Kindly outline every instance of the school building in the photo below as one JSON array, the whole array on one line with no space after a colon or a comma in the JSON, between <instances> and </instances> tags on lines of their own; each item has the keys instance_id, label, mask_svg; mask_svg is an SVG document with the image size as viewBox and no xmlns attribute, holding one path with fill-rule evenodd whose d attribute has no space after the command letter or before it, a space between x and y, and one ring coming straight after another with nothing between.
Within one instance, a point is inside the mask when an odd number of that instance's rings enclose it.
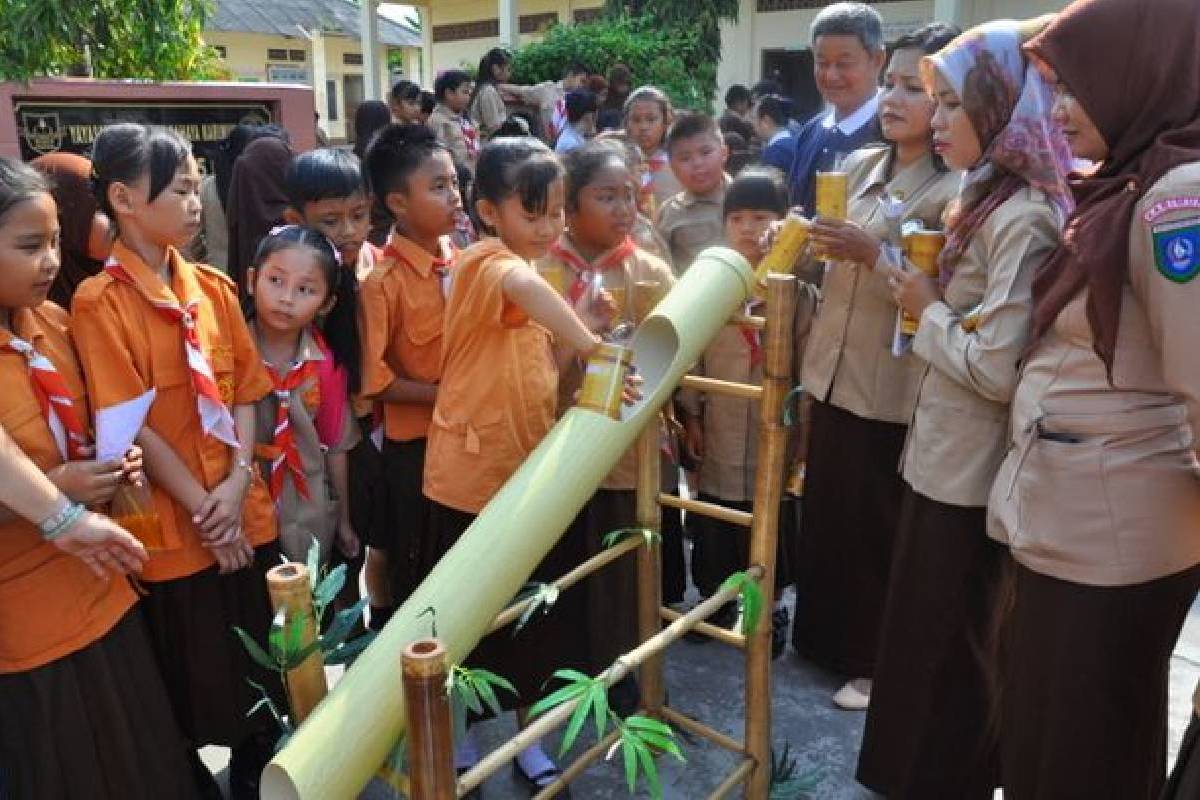
<instances>
[{"instance_id":1,"label":"school building","mask_svg":"<svg viewBox=\"0 0 1200 800\"><path fill-rule=\"evenodd\" d=\"M364 99L382 94L398 76L405 75L420 80L422 37L414 28L376 14L367 26L367 39L376 43L372 53L363 49L364 10L352 0L218 0L204 32L204 40L215 48L223 66L239 81L309 85L313 88L315 111L331 142L352 141L354 112Z\"/></svg>"}]
</instances>

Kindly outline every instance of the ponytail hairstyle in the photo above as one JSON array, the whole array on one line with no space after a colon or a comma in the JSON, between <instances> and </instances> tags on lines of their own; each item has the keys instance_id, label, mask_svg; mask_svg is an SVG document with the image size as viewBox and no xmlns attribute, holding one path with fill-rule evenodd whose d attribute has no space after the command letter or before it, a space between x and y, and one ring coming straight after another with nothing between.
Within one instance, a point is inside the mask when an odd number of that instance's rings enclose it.
<instances>
[{"instance_id":1,"label":"ponytail hairstyle","mask_svg":"<svg viewBox=\"0 0 1200 800\"><path fill-rule=\"evenodd\" d=\"M503 66L510 63L512 59L511 55L504 48L496 47L486 52L480 61L471 94L466 109L469 112L484 85L489 84L496 85L496 80L492 70L498 66Z\"/></svg>"},{"instance_id":2,"label":"ponytail hairstyle","mask_svg":"<svg viewBox=\"0 0 1200 800\"><path fill-rule=\"evenodd\" d=\"M255 254L254 265L261 265L274 253L294 249L306 249L314 255L320 267L328 289L327 299L334 298L335 302L329 313L315 322L331 351L335 365L346 371L350 395L357 394L361 385L361 365L360 340L357 319L357 281L352 267L344 266L335 246L324 234L314 229L299 225L287 225L272 230L260 243ZM244 310L247 321L255 317L254 298L247 298L247 306Z\"/></svg>"},{"instance_id":3,"label":"ponytail hairstyle","mask_svg":"<svg viewBox=\"0 0 1200 800\"><path fill-rule=\"evenodd\" d=\"M130 185L149 175L148 202L153 202L174 180L176 173L191 154L191 144L176 131L167 127L137 123L119 123L103 128L95 140L92 153L93 177L93 189L98 205L108 218L115 231L119 234L119 221L108 197L108 190L115 183Z\"/></svg>"},{"instance_id":4,"label":"ponytail hairstyle","mask_svg":"<svg viewBox=\"0 0 1200 800\"><path fill-rule=\"evenodd\" d=\"M47 179L35 169L20 161L0 156L0 223L17 206L40 195L50 193L50 185Z\"/></svg>"}]
</instances>

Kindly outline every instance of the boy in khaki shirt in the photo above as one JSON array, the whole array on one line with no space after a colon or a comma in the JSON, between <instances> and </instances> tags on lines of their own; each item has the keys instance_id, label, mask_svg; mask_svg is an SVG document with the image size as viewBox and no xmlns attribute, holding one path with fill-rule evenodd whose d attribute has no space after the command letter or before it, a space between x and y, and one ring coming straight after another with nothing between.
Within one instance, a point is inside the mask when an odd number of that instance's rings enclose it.
<instances>
[{"instance_id":1,"label":"boy in khaki shirt","mask_svg":"<svg viewBox=\"0 0 1200 800\"><path fill-rule=\"evenodd\" d=\"M685 190L664 202L659 211L656 226L659 233L668 244L674 269L679 274L685 273L702 250L722 242L724 235L722 206L729 179L724 170L729 152L715 121L709 116L702 114L684 114L677 118L667 134L666 143L671 169Z\"/></svg>"},{"instance_id":2,"label":"boy in khaki shirt","mask_svg":"<svg viewBox=\"0 0 1200 800\"><path fill-rule=\"evenodd\" d=\"M434 89L437 104L430 116L427 124L434 133L450 150L456 162L473 167L480 149L478 133L474 125L464 113L471 96L472 82L470 76L463 70L448 70L437 78Z\"/></svg>"}]
</instances>

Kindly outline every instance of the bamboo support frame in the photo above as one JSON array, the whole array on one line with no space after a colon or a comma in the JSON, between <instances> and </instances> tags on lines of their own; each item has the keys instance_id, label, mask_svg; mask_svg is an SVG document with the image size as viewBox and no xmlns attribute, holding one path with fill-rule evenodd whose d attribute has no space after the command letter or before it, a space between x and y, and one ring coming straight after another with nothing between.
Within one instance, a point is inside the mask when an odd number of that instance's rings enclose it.
<instances>
[{"instance_id":1,"label":"bamboo support frame","mask_svg":"<svg viewBox=\"0 0 1200 800\"><path fill-rule=\"evenodd\" d=\"M705 739L731 752L741 755L746 756L747 752L743 744L703 723L685 715L670 707L663 707L662 716L664 720L694 735Z\"/></svg>"},{"instance_id":2,"label":"bamboo support frame","mask_svg":"<svg viewBox=\"0 0 1200 800\"><path fill-rule=\"evenodd\" d=\"M708 800L723 800L734 787L746 781L755 769L755 761L748 757L738 764L735 768L727 777L709 796Z\"/></svg>"},{"instance_id":3,"label":"bamboo support frame","mask_svg":"<svg viewBox=\"0 0 1200 800\"><path fill-rule=\"evenodd\" d=\"M761 400L762 392L762 387L753 385L721 380L699 376L690 375L685 377L681 382L682 387L702 392L722 394L749 400Z\"/></svg>"},{"instance_id":4,"label":"bamboo support frame","mask_svg":"<svg viewBox=\"0 0 1200 800\"><path fill-rule=\"evenodd\" d=\"M744 527L752 527L753 521L752 513L730 508L709 502L687 499L664 493L659 493L658 502L662 505L676 508Z\"/></svg>"},{"instance_id":5,"label":"bamboo support frame","mask_svg":"<svg viewBox=\"0 0 1200 800\"><path fill-rule=\"evenodd\" d=\"M746 639L742 634L705 622L700 622L693 627L693 631L707 636L730 646L741 649L745 647ZM660 618L669 623L682 617L683 613L667 607L660 607Z\"/></svg>"},{"instance_id":6,"label":"bamboo support frame","mask_svg":"<svg viewBox=\"0 0 1200 800\"><path fill-rule=\"evenodd\" d=\"M570 588L595 572L629 552L645 544L642 538L635 536L609 547L552 582L552 585L562 591ZM496 618L487 632L491 633L517 621L533 601L531 597L508 606Z\"/></svg>"},{"instance_id":7,"label":"bamboo support frame","mask_svg":"<svg viewBox=\"0 0 1200 800\"><path fill-rule=\"evenodd\" d=\"M658 610L662 606L661 585L661 509L657 501L661 484L660 434L657 424L651 424L643 431L637 442L637 479L636 512L637 524L654 532L653 544L638 551L637 560L638 627L639 641L645 642L653 639L662 628ZM660 654L647 660L639 672L639 685L642 707L653 715L663 707L665 699L664 659Z\"/></svg>"},{"instance_id":8,"label":"bamboo support frame","mask_svg":"<svg viewBox=\"0 0 1200 800\"><path fill-rule=\"evenodd\" d=\"M299 645L302 649L311 644L317 638L317 624L313 606L309 571L304 564L289 562L271 568L266 575L268 590L273 610L277 613L280 608L286 608L286 619L290 621L300 614L305 620ZM295 668L287 672L285 680L292 723L298 725L305 720L321 700L326 696L328 689L324 672L323 657L318 649Z\"/></svg>"},{"instance_id":9,"label":"bamboo support frame","mask_svg":"<svg viewBox=\"0 0 1200 800\"><path fill-rule=\"evenodd\" d=\"M738 590L732 587L720 591L696 606L685 615L633 650L619 657L610 667L600 674L606 686L611 686L650 659L660 657L663 650L688 632L695 623L712 615L724 604L737 596ZM459 777L458 786L460 795L481 784L526 748L569 720L580 700L576 699L557 706L536 719L512 738L489 754L474 767ZM756 577L762 574L759 570L754 573Z\"/></svg>"},{"instance_id":10,"label":"bamboo support frame","mask_svg":"<svg viewBox=\"0 0 1200 800\"><path fill-rule=\"evenodd\" d=\"M424 800L453 800L457 797L454 764L450 703L445 687L448 671L447 651L437 639L422 639L410 644L402 654L402 669L407 725L408 777L410 784L410 796Z\"/></svg>"}]
</instances>

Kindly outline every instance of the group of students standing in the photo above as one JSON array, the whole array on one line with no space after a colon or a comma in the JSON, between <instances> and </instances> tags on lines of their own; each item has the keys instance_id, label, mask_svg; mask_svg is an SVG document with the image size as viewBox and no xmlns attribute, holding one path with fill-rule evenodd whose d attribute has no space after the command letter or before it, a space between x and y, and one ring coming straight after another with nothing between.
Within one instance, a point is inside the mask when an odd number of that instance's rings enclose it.
<instances>
[{"instance_id":1,"label":"group of students standing","mask_svg":"<svg viewBox=\"0 0 1200 800\"><path fill-rule=\"evenodd\" d=\"M12 378L0 406L0 792L18 797L219 797L195 747L230 745L233 797L253 797L276 734L245 679L280 692L230 633L233 625L262 637L272 618L263 574L281 555L300 561L315 537L324 562L362 557L372 627L383 625L571 404L587 355L634 316L635 285L669 288L707 246L724 243L755 263L793 205L812 212L814 174L846 155L847 219L814 219L794 329L798 373L810 396L801 526L793 497L783 512L780 583L797 583L796 652L851 679L838 704L868 708L858 779L888 797L1067 797L1156 798L1165 781L1166 668L1200 579L1200 495L1194 433L1200 423L1200 377L1190 353L1200 262L1200 21L1189 0L1077 0L1060 14L1025 23L991 22L964 33L936 23L905 36L886 57L878 13L857 2L828 6L812 26L818 83L831 109L801 127L790 175L765 166L726 175L727 146L718 123L704 114L675 114L665 94L650 85L628 93L622 127L559 157L532 136L470 133L462 112L483 89L439 77L431 118L387 123L354 154L326 148L295 156L279 131L241 131L203 183L189 144L171 130L126 122L99 134L90 160L0 166L0 371ZM593 577L523 629L489 635L471 656L513 681L518 720L557 667L599 671L634 644L633 575L620 567ZM663 436L669 492L681 463L701 498L748 508L755 469L753 404L683 391L673 405L677 431ZM536 572L548 581L601 549L604 533L634 524L632 456L627 454ZM692 582L706 595L749 557L743 532L693 522ZM725 381L761 378L761 343L754 329L727 325L697 368ZM152 550L99 513L123 485L150 484L163 538ZM123 414L153 391L133 444L121 457L96 462L96 420ZM945 229L938 277L925 277L895 251L899 230ZM663 599L681 602L686 584L682 520L663 514ZM558 776L554 762L534 744L513 767L533 790ZM1182 798L1200 771L1186 748L1174 785ZM909 342L894 335L898 308L920 322ZM479 759L468 738L455 755L460 768ZM209 267L190 259L200 229Z\"/></svg>"}]
</instances>

